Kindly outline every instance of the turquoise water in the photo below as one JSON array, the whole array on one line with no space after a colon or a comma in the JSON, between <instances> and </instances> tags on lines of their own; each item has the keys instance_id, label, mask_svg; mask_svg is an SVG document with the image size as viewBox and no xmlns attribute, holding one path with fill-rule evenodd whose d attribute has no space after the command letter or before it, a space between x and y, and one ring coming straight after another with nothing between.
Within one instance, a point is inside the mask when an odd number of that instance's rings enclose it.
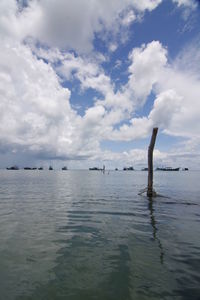
<instances>
[{"instance_id":1,"label":"turquoise water","mask_svg":"<svg viewBox=\"0 0 200 300\"><path fill-rule=\"evenodd\" d=\"M155 172L155 187L157 192L169 198L159 197L152 202L144 196L139 196L138 192L146 186L147 172L112 172L104 175L100 172L78 171L0 171L0 300L62 299L79 300L95 299L103 300L184 299L200 299L200 187L199 183L200 172Z\"/></svg>"}]
</instances>

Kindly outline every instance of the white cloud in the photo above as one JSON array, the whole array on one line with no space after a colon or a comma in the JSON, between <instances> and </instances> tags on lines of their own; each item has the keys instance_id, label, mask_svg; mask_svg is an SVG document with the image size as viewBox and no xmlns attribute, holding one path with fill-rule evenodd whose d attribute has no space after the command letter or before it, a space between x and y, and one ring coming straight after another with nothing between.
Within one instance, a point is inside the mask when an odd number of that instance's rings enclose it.
<instances>
[{"instance_id":1,"label":"white cloud","mask_svg":"<svg viewBox=\"0 0 200 300\"><path fill-rule=\"evenodd\" d=\"M94 63L80 57L75 57L75 55L70 53L69 53L65 55L61 66L56 69L60 72L60 74L64 75L67 80L68 80L73 76L80 80L82 82L84 82L84 79L90 77L96 77L100 72L98 65Z\"/></svg>"},{"instance_id":2,"label":"white cloud","mask_svg":"<svg viewBox=\"0 0 200 300\"><path fill-rule=\"evenodd\" d=\"M185 74L186 73L192 78L197 78L195 79L200 80L200 63L199 65L200 57L200 36L196 37L198 38L193 39L191 43L183 48L182 50L177 56L174 62L174 66L175 70L179 70L183 73Z\"/></svg>"},{"instance_id":3,"label":"white cloud","mask_svg":"<svg viewBox=\"0 0 200 300\"><path fill-rule=\"evenodd\" d=\"M92 1L84 0L76 0L72 1L60 0L59 3L55 0L38 0L27 1L28 5L25 7L21 6L14 0L2 0L0 4L0 34L14 37L21 40L29 36L31 36L50 46L57 46L66 49L73 49L79 52L85 52L93 50L93 42L95 34L99 34L105 39L105 32L109 32L115 34L119 32L120 26L127 25L132 22L137 18L135 14L143 13L146 9L150 11L154 9L160 4L161 0L150 0L140 1L140 5L138 1L128 0L109 0L111 1L103 0L102 1L96 0ZM128 11L124 18L124 13L132 7L132 12Z\"/></svg>"},{"instance_id":4,"label":"white cloud","mask_svg":"<svg viewBox=\"0 0 200 300\"><path fill-rule=\"evenodd\" d=\"M122 25L127 26L128 26L133 22L135 21L137 17L136 16L134 12L135 11L130 10L132 11L128 11L128 13L126 14L122 20Z\"/></svg>"},{"instance_id":5,"label":"white cloud","mask_svg":"<svg viewBox=\"0 0 200 300\"><path fill-rule=\"evenodd\" d=\"M188 137L199 136L200 129L199 124L200 109L199 100L200 95L199 80L190 76L190 72L188 69L188 73L184 73L180 70L168 69L163 76L160 81L160 89L167 88L173 89L181 98L180 107L179 111L177 111L172 121L166 130L172 134L182 136ZM176 105L176 99L173 104Z\"/></svg>"},{"instance_id":6,"label":"white cloud","mask_svg":"<svg viewBox=\"0 0 200 300\"><path fill-rule=\"evenodd\" d=\"M183 29L183 32L189 30L190 30L191 25L189 21L188 23L189 16L190 17L192 12L197 8L197 1L195 0L172 0L177 6L180 9L182 9L182 14L183 18L186 22L186 23Z\"/></svg>"},{"instance_id":7,"label":"white cloud","mask_svg":"<svg viewBox=\"0 0 200 300\"><path fill-rule=\"evenodd\" d=\"M155 9L162 1L163 0L144 0L136 1L138 0L133 0L132 2L135 8L141 11L147 10L151 11Z\"/></svg>"},{"instance_id":8,"label":"white cloud","mask_svg":"<svg viewBox=\"0 0 200 300\"><path fill-rule=\"evenodd\" d=\"M132 73L129 80L134 79L131 86L135 95L140 96L144 99L153 91L156 95L153 108L148 116L140 118L132 118L129 122L129 124L123 125L117 130L115 129L109 137L114 140L131 140L140 137L146 137L150 132L153 126L157 126L169 135L180 136L184 138L189 139L197 146L195 142L199 140L200 134L199 120L200 114L200 106L199 102L200 96L200 81L198 64L196 67L196 62L200 52L200 48L198 44L194 47L190 48L190 51L183 51L172 64L166 63L167 56L166 49L159 43L153 42L148 45L132 51L137 54L134 57L133 63L129 69ZM155 48L153 52L147 50ZM148 51L151 55L146 55ZM142 72L137 74L137 70ZM159 61L161 62L159 66ZM132 67L132 65L137 67Z\"/></svg>"},{"instance_id":9,"label":"white cloud","mask_svg":"<svg viewBox=\"0 0 200 300\"><path fill-rule=\"evenodd\" d=\"M195 0L173 0L174 3L178 3L176 4L180 7L181 6L189 7L193 9L197 7L196 6Z\"/></svg>"},{"instance_id":10,"label":"white cloud","mask_svg":"<svg viewBox=\"0 0 200 300\"><path fill-rule=\"evenodd\" d=\"M92 1L84 0L69 1L61 0L60 1L58 6L56 0L50 2L47 0L41 0L39 5L41 9L43 18L45 19L45 23L41 22L37 37L51 45L56 45L73 49L84 52L92 49L93 47L92 43L95 34L103 33L104 36L105 31L118 32L121 24L123 25L123 12L132 7L136 13L144 12L146 10L150 11L156 8L160 4L161 0L145 0L138 4L138 1L126 0L123 1L119 0L111 1L103 0L100 1L96 0ZM134 21L132 15L130 18Z\"/></svg>"},{"instance_id":11,"label":"white cloud","mask_svg":"<svg viewBox=\"0 0 200 300\"><path fill-rule=\"evenodd\" d=\"M152 121L153 125L161 128L161 129L165 128L163 129L169 128L169 127L173 122L174 117L176 113L180 113L182 99L179 95L178 96L174 90L168 90L159 94L156 99L155 99L153 108L149 115L149 119Z\"/></svg>"},{"instance_id":12,"label":"white cloud","mask_svg":"<svg viewBox=\"0 0 200 300\"><path fill-rule=\"evenodd\" d=\"M129 69L130 74L127 89L131 91L132 90L135 98L136 98L144 104L145 99L150 93L154 84L158 81L162 71L167 62L167 50L163 47L161 43L157 41L153 41L147 45L143 45L139 48L135 48L130 54L129 58L131 62Z\"/></svg>"},{"instance_id":13,"label":"white cloud","mask_svg":"<svg viewBox=\"0 0 200 300\"><path fill-rule=\"evenodd\" d=\"M8 38L15 39L21 41L28 36L37 36L37 33L40 31L41 21L44 18L43 13L37 1L30 1L29 5L21 11L16 0L2 0L0 3L0 34L1 38Z\"/></svg>"},{"instance_id":14,"label":"white cloud","mask_svg":"<svg viewBox=\"0 0 200 300\"><path fill-rule=\"evenodd\" d=\"M129 141L146 137L150 132L152 130L153 124L148 118L144 117L142 118L134 118L131 120L130 120L128 125L122 125L119 130L114 130L110 136L110 139L115 140L121 141L121 140L125 141Z\"/></svg>"},{"instance_id":15,"label":"white cloud","mask_svg":"<svg viewBox=\"0 0 200 300\"><path fill-rule=\"evenodd\" d=\"M146 137L150 134L153 127L159 127L162 131L162 129L166 130L166 128L170 128L172 126L174 118L177 112L179 115L179 110L181 107L181 97L176 94L173 90L168 90L158 95L154 102L154 105L148 117L136 118L131 119L128 124L122 125L119 130L114 130L111 136L111 139L116 140L121 140L128 141L142 138Z\"/></svg>"},{"instance_id":16,"label":"white cloud","mask_svg":"<svg viewBox=\"0 0 200 300\"><path fill-rule=\"evenodd\" d=\"M104 101L99 101L98 104L100 103L106 107L109 108L119 109L125 112L131 113L139 107L143 106L148 96L151 92L154 84L157 83L158 79L161 75L161 73L167 62L167 50L157 41L153 41L146 45L142 45L141 48L136 48L130 53L129 58L131 63L129 67L129 76L128 83L122 87L122 89L115 92L113 87L110 82L106 75L106 80L103 84L105 91L104 95L105 97ZM91 79L95 82L97 80Z\"/></svg>"},{"instance_id":17,"label":"white cloud","mask_svg":"<svg viewBox=\"0 0 200 300\"><path fill-rule=\"evenodd\" d=\"M69 101L70 95L70 91L61 87L57 77L51 66L46 64L41 60L37 60L26 46L15 43L0 46L0 79L0 94L1 98L0 107L0 115L1 119L0 128L0 139L7 145L14 147L24 147L24 149L35 152L46 151L61 155L59 147L62 140L63 152L71 143L72 137L74 133L73 128L78 118L75 113L70 107Z\"/></svg>"},{"instance_id":18,"label":"white cloud","mask_svg":"<svg viewBox=\"0 0 200 300\"><path fill-rule=\"evenodd\" d=\"M109 51L111 52L115 52L116 51L118 47L116 43L111 43L109 46Z\"/></svg>"}]
</instances>

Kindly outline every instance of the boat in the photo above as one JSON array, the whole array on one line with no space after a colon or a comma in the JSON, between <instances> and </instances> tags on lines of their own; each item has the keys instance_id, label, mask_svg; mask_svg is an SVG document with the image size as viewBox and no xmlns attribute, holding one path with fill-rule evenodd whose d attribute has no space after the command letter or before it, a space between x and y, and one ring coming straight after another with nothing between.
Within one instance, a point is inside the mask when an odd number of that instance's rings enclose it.
<instances>
[{"instance_id":1,"label":"boat","mask_svg":"<svg viewBox=\"0 0 200 300\"><path fill-rule=\"evenodd\" d=\"M118 171L118 168L115 168L115 171Z\"/></svg>"},{"instance_id":2,"label":"boat","mask_svg":"<svg viewBox=\"0 0 200 300\"><path fill-rule=\"evenodd\" d=\"M189 171L189 169L187 168L183 168L182 171Z\"/></svg>"},{"instance_id":3,"label":"boat","mask_svg":"<svg viewBox=\"0 0 200 300\"><path fill-rule=\"evenodd\" d=\"M49 166L49 170L53 170L53 167L51 166Z\"/></svg>"},{"instance_id":4,"label":"boat","mask_svg":"<svg viewBox=\"0 0 200 300\"><path fill-rule=\"evenodd\" d=\"M103 170L97 167L90 167L89 170L92 171L100 171Z\"/></svg>"},{"instance_id":5,"label":"boat","mask_svg":"<svg viewBox=\"0 0 200 300\"><path fill-rule=\"evenodd\" d=\"M179 166L178 168L166 167L158 168L160 167L156 168L156 171L179 171L180 170Z\"/></svg>"},{"instance_id":6,"label":"boat","mask_svg":"<svg viewBox=\"0 0 200 300\"><path fill-rule=\"evenodd\" d=\"M8 170L19 170L19 167L15 165L15 166L5 168Z\"/></svg>"},{"instance_id":7,"label":"boat","mask_svg":"<svg viewBox=\"0 0 200 300\"><path fill-rule=\"evenodd\" d=\"M39 167L38 170L43 170L43 167Z\"/></svg>"},{"instance_id":8,"label":"boat","mask_svg":"<svg viewBox=\"0 0 200 300\"><path fill-rule=\"evenodd\" d=\"M130 167L124 167L123 170L126 171L134 171L134 169L131 165Z\"/></svg>"},{"instance_id":9,"label":"boat","mask_svg":"<svg viewBox=\"0 0 200 300\"><path fill-rule=\"evenodd\" d=\"M37 168L36 167L30 168L32 167L24 167L24 170L37 170Z\"/></svg>"},{"instance_id":10,"label":"boat","mask_svg":"<svg viewBox=\"0 0 200 300\"><path fill-rule=\"evenodd\" d=\"M148 168L142 168L141 171L148 171Z\"/></svg>"},{"instance_id":11,"label":"boat","mask_svg":"<svg viewBox=\"0 0 200 300\"><path fill-rule=\"evenodd\" d=\"M63 169L61 170L67 170L69 169L65 166L61 168Z\"/></svg>"}]
</instances>

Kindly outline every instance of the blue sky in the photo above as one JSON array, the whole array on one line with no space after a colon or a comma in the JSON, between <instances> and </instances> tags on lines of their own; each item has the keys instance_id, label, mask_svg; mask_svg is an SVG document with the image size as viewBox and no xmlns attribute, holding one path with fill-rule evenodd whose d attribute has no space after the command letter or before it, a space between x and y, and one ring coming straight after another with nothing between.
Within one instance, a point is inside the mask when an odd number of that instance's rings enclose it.
<instances>
[{"instance_id":1,"label":"blue sky","mask_svg":"<svg viewBox=\"0 0 200 300\"><path fill-rule=\"evenodd\" d=\"M159 131L155 153L155 165L159 165L199 168L200 159L200 130L198 122L200 114L200 69L199 65L200 53L200 8L199 1L187 0L144 0L139 2L134 0L119 1L119 0L96 1L77 0L73 1L65 0L56 1L38 0L28 1L2 0L0 4L0 35L2 42L0 49L0 104L1 108L0 145L0 168L12 164L46 166L51 163L57 168L64 164L72 168L87 168L92 165L100 166L104 164L111 168L132 165L139 168L146 165L146 152L153 126L159 126Z\"/></svg>"}]
</instances>

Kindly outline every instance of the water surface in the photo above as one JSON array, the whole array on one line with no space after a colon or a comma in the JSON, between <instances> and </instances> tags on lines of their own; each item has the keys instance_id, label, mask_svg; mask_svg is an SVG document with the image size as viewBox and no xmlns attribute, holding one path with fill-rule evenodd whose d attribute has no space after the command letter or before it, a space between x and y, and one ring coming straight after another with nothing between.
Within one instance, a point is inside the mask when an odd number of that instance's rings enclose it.
<instances>
[{"instance_id":1,"label":"water surface","mask_svg":"<svg viewBox=\"0 0 200 300\"><path fill-rule=\"evenodd\" d=\"M58 300L62 299L77 300L105 300L186 299L200 300L200 199L199 172L155 172L155 187L158 192L169 198L159 197L152 202L144 196L139 196L138 192L146 186L147 172L111 172L104 175L100 172L78 171L7 171L0 171L0 300L34 300L47 299Z\"/></svg>"}]
</instances>

